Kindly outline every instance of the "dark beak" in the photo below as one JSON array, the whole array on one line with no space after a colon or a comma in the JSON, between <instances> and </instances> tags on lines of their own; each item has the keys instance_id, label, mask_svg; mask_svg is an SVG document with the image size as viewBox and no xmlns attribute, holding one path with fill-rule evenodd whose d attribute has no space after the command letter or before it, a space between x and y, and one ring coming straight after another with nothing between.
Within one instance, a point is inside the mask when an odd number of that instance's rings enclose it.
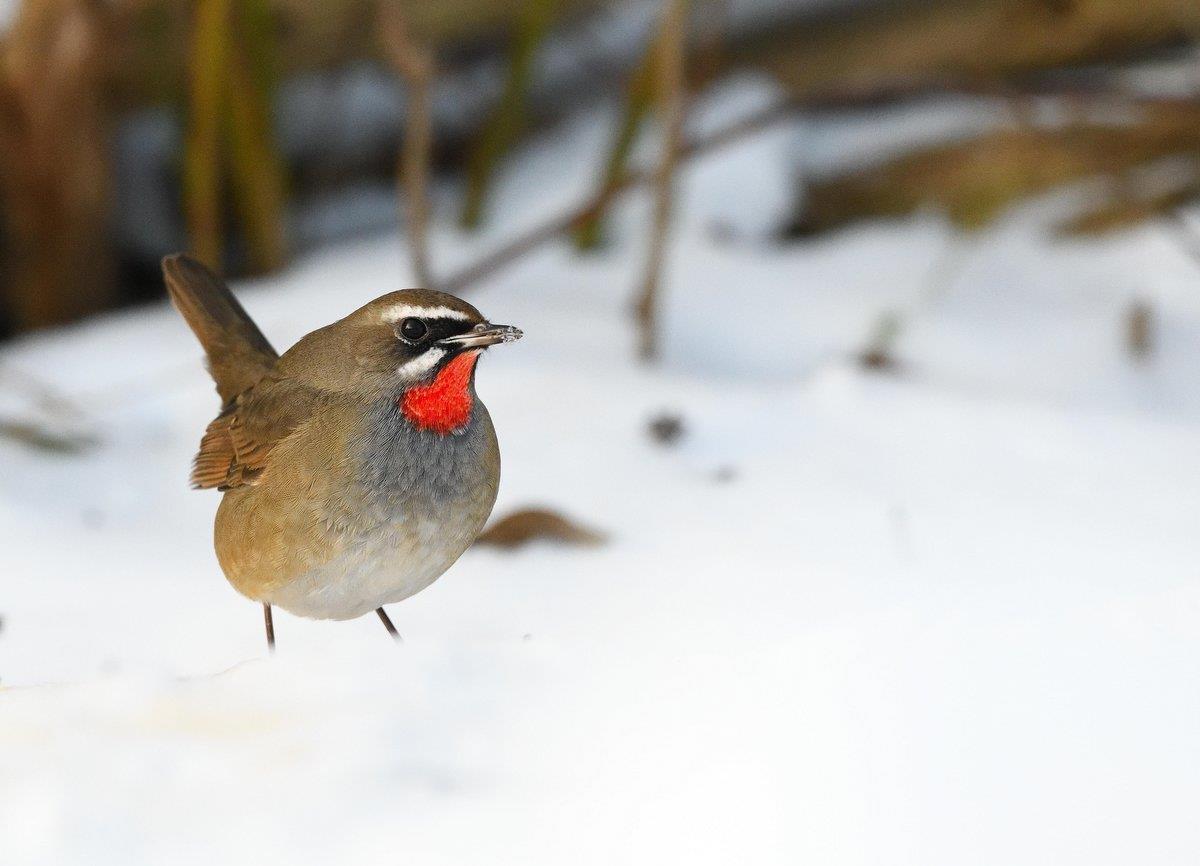
<instances>
[{"instance_id":1,"label":"dark beak","mask_svg":"<svg viewBox=\"0 0 1200 866\"><path fill-rule=\"evenodd\" d=\"M523 332L514 326L481 323L466 333L445 338L439 341L439 345L455 348L483 348L497 344L515 342L523 336Z\"/></svg>"}]
</instances>

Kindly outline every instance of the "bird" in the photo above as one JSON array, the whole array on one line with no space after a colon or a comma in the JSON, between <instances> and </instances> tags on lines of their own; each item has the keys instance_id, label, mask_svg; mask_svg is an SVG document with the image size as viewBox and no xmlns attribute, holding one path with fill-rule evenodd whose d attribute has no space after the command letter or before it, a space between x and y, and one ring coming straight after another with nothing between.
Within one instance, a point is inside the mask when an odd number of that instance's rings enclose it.
<instances>
[{"instance_id":1,"label":"bird","mask_svg":"<svg viewBox=\"0 0 1200 866\"><path fill-rule=\"evenodd\" d=\"M492 324L472 305L452 295L427 289L407 289L382 295L335 322L308 334L280 356L220 277L186 254L173 254L161 261L169 298L200 342L222 406L202 437L189 477L193 487L223 492L214 523L214 552L227 581L242 595L262 605L268 652L275 652L274 606L305 619L346 620L375 612L393 639L401 639L384 607L415 595L445 573L474 541L491 513L499 487L500 454L493 422L475 390L476 363L488 347L520 340L522 332L513 326Z\"/></svg>"}]
</instances>

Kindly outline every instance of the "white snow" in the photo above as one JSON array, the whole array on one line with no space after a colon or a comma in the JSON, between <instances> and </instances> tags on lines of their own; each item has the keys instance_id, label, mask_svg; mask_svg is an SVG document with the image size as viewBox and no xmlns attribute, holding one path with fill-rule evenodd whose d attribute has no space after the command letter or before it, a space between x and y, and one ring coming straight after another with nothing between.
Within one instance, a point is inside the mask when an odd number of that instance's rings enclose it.
<instances>
[{"instance_id":1,"label":"white snow","mask_svg":"<svg viewBox=\"0 0 1200 866\"><path fill-rule=\"evenodd\" d=\"M1023 207L980 237L960 238L934 216L852 229L816 243L777 247L765 230L785 206L791 148L807 136L785 128L689 169L669 264L664 364L653 369L634 364L627 310L644 243L647 202L622 206L611 247L591 259L551 246L470 296L493 320L520 325L527 337L484 358L478 382L499 430L506 467L497 511L547 503L612 534L602 549L474 550L434 586L390 611L407 643L396 649L373 618L337 624L277 616L278 655L265 659L259 610L226 586L210 548L215 495L186 488L187 463L217 403L190 334L165 305L22 341L3 353L3 413L93 432L100 444L82 456L52 456L0 439L0 863L25 863L794 864L1194 864L1199 853L1200 591L1196 523L1200 508L1200 273L1158 226L1089 244L1047 241L1045 228L1063 199ZM410 280L398 238L352 242L302 262L283 276L238 287L247 306L279 346ZM478 240L439 228L435 257L447 269L585 191L607 128L599 116L574 123L509 169L498 200L506 218ZM904 315L895 374L863 373L852 358L887 310ZM1123 350L1123 314L1134 297L1154 306L1157 350L1139 366ZM662 409L681 413L688 433L673 450L650 442L645 424ZM82 415L65 420L19 389L30 375L71 400ZM762 88L743 84L718 101L725 113L763 99Z\"/></svg>"}]
</instances>

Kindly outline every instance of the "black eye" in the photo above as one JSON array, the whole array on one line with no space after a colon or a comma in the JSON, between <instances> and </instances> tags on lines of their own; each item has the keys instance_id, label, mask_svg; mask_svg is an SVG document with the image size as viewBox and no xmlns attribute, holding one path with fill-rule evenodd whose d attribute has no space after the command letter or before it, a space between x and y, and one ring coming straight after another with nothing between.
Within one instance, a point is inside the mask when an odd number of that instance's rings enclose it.
<instances>
[{"instance_id":1,"label":"black eye","mask_svg":"<svg viewBox=\"0 0 1200 866\"><path fill-rule=\"evenodd\" d=\"M405 341L413 342L417 342L424 338L428 333L428 326L421 320L417 318L406 318L401 322L400 329L400 334Z\"/></svg>"}]
</instances>

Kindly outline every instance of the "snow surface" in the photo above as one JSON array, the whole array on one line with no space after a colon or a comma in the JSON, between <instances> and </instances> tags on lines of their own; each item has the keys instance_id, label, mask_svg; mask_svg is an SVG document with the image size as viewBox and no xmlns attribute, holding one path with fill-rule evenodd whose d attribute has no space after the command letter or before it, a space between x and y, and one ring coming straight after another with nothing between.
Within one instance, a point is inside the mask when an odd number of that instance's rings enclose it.
<instances>
[{"instance_id":1,"label":"snow surface","mask_svg":"<svg viewBox=\"0 0 1200 866\"><path fill-rule=\"evenodd\" d=\"M780 248L768 236L786 205L791 150L821 129L776 130L688 170L669 267L665 363L657 369L634 364L627 306L640 263L648 203L624 205L607 252L579 260L563 245L542 250L471 297L493 320L521 325L527 339L488 354L478 383L498 426L506 466L497 511L547 503L612 534L602 549L473 550L436 585L391 611L407 643L396 649L372 617L339 625L277 615L278 656L265 659L259 610L225 585L212 554L209 528L218 497L186 489L187 463L216 402L186 328L165 305L26 340L0 355L5 417L19 412L98 437L84 456L53 456L0 440L0 863L33 863L784 864L1194 864L1199 854L1200 594L1196 523L1200 508L1200 274L1160 226L1090 244L1048 242L1045 227L1065 200L1026 206L980 237L960 238L934 216L855 229L819 242ZM279 346L410 279L398 238L350 243L300 263L284 276L238 287L247 306ZM608 117L580 119L509 168L500 198L507 219L476 240L438 229L436 257L447 269L586 190ZM896 373L861 372L852 359L887 310L904 316ZM1136 297L1156 311L1156 352L1133 364L1122 347L1123 315ZM652 443L645 424L662 409L682 413L688 434L673 450ZM743 84L705 109L727 117L771 95ZM79 415L49 409L28 384L31 375L71 401Z\"/></svg>"}]
</instances>

